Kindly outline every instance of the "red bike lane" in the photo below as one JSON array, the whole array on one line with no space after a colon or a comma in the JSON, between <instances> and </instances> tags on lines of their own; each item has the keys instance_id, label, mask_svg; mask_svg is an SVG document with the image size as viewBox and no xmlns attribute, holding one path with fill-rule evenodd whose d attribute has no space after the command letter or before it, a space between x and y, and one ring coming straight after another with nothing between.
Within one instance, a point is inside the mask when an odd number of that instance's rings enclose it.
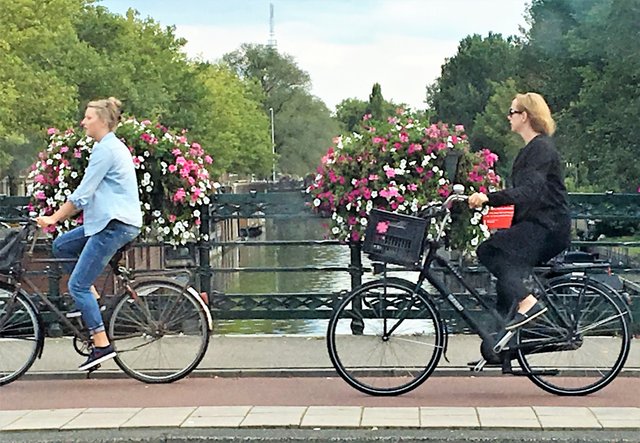
<instances>
[{"instance_id":1,"label":"red bike lane","mask_svg":"<svg viewBox=\"0 0 640 443\"><path fill-rule=\"evenodd\" d=\"M640 407L640 378L632 376L618 377L613 383L597 393L582 397L560 397L542 391L524 377L502 376L453 377L439 376L431 378L412 392L396 397L373 397L357 392L338 377L191 377L171 384L151 385L124 378L108 378L64 380L57 379L39 380L23 379L0 388L0 410L49 409L103 407L233 406L240 405L265 406L379 406L392 407L415 406L471 406L475 407L530 406L633 407Z\"/></svg>"}]
</instances>

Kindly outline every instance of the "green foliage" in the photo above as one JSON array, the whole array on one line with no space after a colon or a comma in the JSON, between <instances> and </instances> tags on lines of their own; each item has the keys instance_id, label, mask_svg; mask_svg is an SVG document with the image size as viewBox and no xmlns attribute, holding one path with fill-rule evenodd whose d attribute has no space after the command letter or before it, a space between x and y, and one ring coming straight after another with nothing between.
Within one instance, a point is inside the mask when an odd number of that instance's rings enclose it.
<instances>
[{"instance_id":1,"label":"green foliage","mask_svg":"<svg viewBox=\"0 0 640 443\"><path fill-rule=\"evenodd\" d=\"M264 178L270 176L272 161L269 120L260 103L252 99L253 92L251 84L240 79L225 66L221 65L201 66L200 77L209 92L205 101L200 103L207 118L202 128L206 128L201 141L204 146L211 146L210 151L216 160L214 167L218 171L232 171L243 174L255 174L259 177Z\"/></svg>"},{"instance_id":2,"label":"green foliage","mask_svg":"<svg viewBox=\"0 0 640 443\"><path fill-rule=\"evenodd\" d=\"M523 77L529 85L540 85L540 90L547 98L558 117L558 145L569 162L570 187L581 190L590 189L635 192L639 186L640 166L637 159L640 154L640 91L638 73L640 69L640 54L635 46L628 43L640 41L640 3L634 0L589 0L579 3L554 0L539 0L533 3L531 11L532 26L528 43L522 50L529 58L529 63L522 68ZM556 33L548 32L550 26L555 26Z\"/></svg>"},{"instance_id":3,"label":"green foliage","mask_svg":"<svg viewBox=\"0 0 640 443\"><path fill-rule=\"evenodd\" d=\"M264 112L269 113L273 108L274 116L275 150L277 155L278 169L281 173L302 176L312 171L334 136L338 131L338 124L331 117L330 112L322 102L310 94L311 81L308 74L299 68L291 56L279 53L275 48L263 45L243 44L240 49L224 56L223 61L231 67L243 80L252 81L259 86L263 96L262 103Z\"/></svg>"},{"instance_id":4,"label":"green foliage","mask_svg":"<svg viewBox=\"0 0 640 443\"><path fill-rule=\"evenodd\" d=\"M518 51L514 41L510 38L505 40L501 34L489 33L486 38L476 35L466 37L460 42L456 55L446 61L442 68L441 74L435 83L427 88L427 101L434 112L434 120L456 122L463 125L469 132L473 131L473 124L477 114L483 111L489 99L493 93L493 85L514 76Z\"/></svg>"},{"instance_id":5,"label":"green foliage","mask_svg":"<svg viewBox=\"0 0 640 443\"><path fill-rule=\"evenodd\" d=\"M473 132L470 138L472 146L489 147L500 159L497 168L499 174L506 175L510 172L512 163L518 151L522 146L522 139L516 134L511 131L506 115L514 96L518 91L514 80L508 78L505 82L492 84L493 94L489 99L483 111L476 116Z\"/></svg>"}]
</instances>

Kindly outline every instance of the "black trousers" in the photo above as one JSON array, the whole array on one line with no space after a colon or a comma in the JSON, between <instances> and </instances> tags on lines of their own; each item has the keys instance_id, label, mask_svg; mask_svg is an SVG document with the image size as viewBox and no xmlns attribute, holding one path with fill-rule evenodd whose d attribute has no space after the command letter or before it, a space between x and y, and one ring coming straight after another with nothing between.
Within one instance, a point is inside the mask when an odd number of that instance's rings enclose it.
<instances>
[{"instance_id":1,"label":"black trousers","mask_svg":"<svg viewBox=\"0 0 640 443\"><path fill-rule=\"evenodd\" d=\"M570 242L570 222L564 223L555 230L551 230L537 224L529 222L523 222L503 231L499 231L480 245L477 251L478 259L497 279L497 311L506 318L514 312L519 302L528 296L530 291L523 282L531 273L536 265L546 262L567 248Z\"/></svg>"}]
</instances>

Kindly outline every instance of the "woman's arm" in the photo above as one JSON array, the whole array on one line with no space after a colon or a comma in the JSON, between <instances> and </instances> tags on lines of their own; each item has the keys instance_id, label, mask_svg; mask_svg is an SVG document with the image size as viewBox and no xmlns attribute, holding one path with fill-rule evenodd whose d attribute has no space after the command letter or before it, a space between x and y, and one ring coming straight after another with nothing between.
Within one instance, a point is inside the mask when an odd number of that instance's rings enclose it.
<instances>
[{"instance_id":1,"label":"woman's arm","mask_svg":"<svg viewBox=\"0 0 640 443\"><path fill-rule=\"evenodd\" d=\"M43 228L57 223L65 220L71 216L79 211L70 201L66 201L56 212L50 216L42 216L37 218L36 220L39 226Z\"/></svg>"}]
</instances>

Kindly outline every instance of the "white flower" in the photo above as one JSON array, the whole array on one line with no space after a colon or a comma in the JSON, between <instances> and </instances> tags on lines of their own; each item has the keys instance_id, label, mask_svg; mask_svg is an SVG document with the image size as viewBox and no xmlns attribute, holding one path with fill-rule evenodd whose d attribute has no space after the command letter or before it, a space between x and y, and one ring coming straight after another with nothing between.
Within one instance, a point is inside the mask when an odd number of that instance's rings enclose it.
<instances>
[{"instance_id":1,"label":"white flower","mask_svg":"<svg viewBox=\"0 0 640 443\"><path fill-rule=\"evenodd\" d=\"M313 204L316 208L317 207L321 205L321 200L317 198L315 200L314 198Z\"/></svg>"},{"instance_id":2,"label":"white flower","mask_svg":"<svg viewBox=\"0 0 640 443\"><path fill-rule=\"evenodd\" d=\"M72 171L74 172L71 172L70 176L72 177L70 178L76 179L78 177L78 173L76 171Z\"/></svg>"},{"instance_id":3,"label":"white flower","mask_svg":"<svg viewBox=\"0 0 640 443\"><path fill-rule=\"evenodd\" d=\"M374 199L378 196L378 192L374 190L374 191L371 192L371 198Z\"/></svg>"},{"instance_id":4,"label":"white flower","mask_svg":"<svg viewBox=\"0 0 640 443\"><path fill-rule=\"evenodd\" d=\"M332 232L335 236L336 235L340 233L340 228L336 226L332 228Z\"/></svg>"},{"instance_id":5,"label":"white flower","mask_svg":"<svg viewBox=\"0 0 640 443\"><path fill-rule=\"evenodd\" d=\"M350 211L352 206L352 204L350 201L348 204L347 202L346 209L348 211Z\"/></svg>"},{"instance_id":6,"label":"white flower","mask_svg":"<svg viewBox=\"0 0 640 443\"><path fill-rule=\"evenodd\" d=\"M362 217L360 221L360 223L361 225L366 227L368 223L368 219L366 217Z\"/></svg>"},{"instance_id":7,"label":"white flower","mask_svg":"<svg viewBox=\"0 0 640 443\"><path fill-rule=\"evenodd\" d=\"M472 246L476 247L479 243L479 239L476 235L476 237L472 238L470 242Z\"/></svg>"},{"instance_id":8,"label":"white flower","mask_svg":"<svg viewBox=\"0 0 640 443\"><path fill-rule=\"evenodd\" d=\"M343 217L339 216L336 218L336 222L339 224L343 224L344 220Z\"/></svg>"},{"instance_id":9,"label":"white flower","mask_svg":"<svg viewBox=\"0 0 640 443\"><path fill-rule=\"evenodd\" d=\"M439 186L442 186L446 184L446 179L444 178L440 178L438 181Z\"/></svg>"},{"instance_id":10,"label":"white flower","mask_svg":"<svg viewBox=\"0 0 640 443\"><path fill-rule=\"evenodd\" d=\"M198 211L197 209L193 211L193 216L197 218L200 217L201 214L199 210Z\"/></svg>"}]
</instances>

